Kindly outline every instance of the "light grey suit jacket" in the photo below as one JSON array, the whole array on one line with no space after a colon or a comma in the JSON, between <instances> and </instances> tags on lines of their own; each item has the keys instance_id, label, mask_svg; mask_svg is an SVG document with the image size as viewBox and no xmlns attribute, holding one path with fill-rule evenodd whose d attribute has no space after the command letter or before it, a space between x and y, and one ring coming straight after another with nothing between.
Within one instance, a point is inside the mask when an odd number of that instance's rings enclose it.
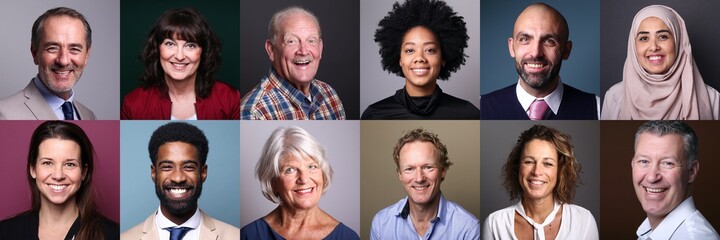
<instances>
[{"instance_id":1,"label":"light grey suit jacket","mask_svg":"<svg viewBox=\"0 0 720 240\"><path fill-rule=\"evenodd\" d=\"M42 95L31 79L29 84L22 90L10 96L0 99L0 119L11 120L56 120L58 119L55 113L49 106ZM77 100L73 101L73 103L81 120L95 120L96 118L95 114L89 109Z\"/></svg>"},{"instance_id":2,"label":"light grey suit jacket","mask_svg":"<svg viewBox=\"0 0 720 240\"><path fill-rule=\"evenodd\" d=\"M202 216L199 235L201 240L236 240L240 239L240 232L238 228L213 218L207 215L201 210L200 213ZM143 222L122 233L120 237L121 240L160 240L156 225L155 218L156 211Z\"/></svg>"}]
</instances>

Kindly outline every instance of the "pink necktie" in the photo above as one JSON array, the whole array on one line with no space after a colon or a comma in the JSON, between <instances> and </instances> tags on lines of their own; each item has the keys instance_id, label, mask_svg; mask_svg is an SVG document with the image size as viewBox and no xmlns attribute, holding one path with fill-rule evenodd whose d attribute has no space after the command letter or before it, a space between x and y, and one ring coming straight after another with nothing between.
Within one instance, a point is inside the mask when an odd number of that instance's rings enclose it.
<instances>
[{"instance_id":1,"label":"pink necktie","mask_svg":"<svg viewBox=\"0 0 720 240\"><path fill-rule=\"evenodd\" d=\"M529 112L529 118L532 120L541 120L544 118L545 114L548 109L548 105L545 101L541 99L537 99L530 105Z\"/></svg>"}]
</instances>

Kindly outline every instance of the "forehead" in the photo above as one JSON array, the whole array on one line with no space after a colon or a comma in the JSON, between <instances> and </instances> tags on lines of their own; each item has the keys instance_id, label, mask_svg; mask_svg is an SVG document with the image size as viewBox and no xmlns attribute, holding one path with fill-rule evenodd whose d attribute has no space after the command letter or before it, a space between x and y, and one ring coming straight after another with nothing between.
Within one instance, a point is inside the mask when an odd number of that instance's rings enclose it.
<instances>
[{"instance_id":1,"label":"forehead","mask_svg":"<svg viewBox=\"0 0 720 240\"><path fill-rule=\"evenodd\" d=\"M279 163L280 166L296 164L309 163L317 163L317 161L311 157L301 153L286 153L280 158Z\"/></svg>"},{"instance_id":2,"label":"forehead","mask_svg":"<svg viewBox=\"0 0 720 240\"><path fill-rule=\"evenodd\" d=\"M522 154L523 156L532 155L543 155L543 157L552 157L553 159L557 159L557 152L554 145L550 142L545 140L537 139L532 139L526 143L523 149Z\"/></svg>"},{"instance_id":3,"label":"forehead","mask_svg":"<svg viewBox=\"0 0 720 240\"><path fill-rule=\"evenodd\" d=\"M85 38L85 29L83 24L81 20L68 16L53 16L49 17L43 22L43 26L44 38L51 38L57 35L75 35L82 38Z\"/></svg>"},{"instance_id":4,"label":"forehead","mask_svg":"<svg viewBox=\"0 0 720 240\"><path fill-rule=\"evenodd\" d=\"M168 142L161 145L158 150L158 160L170 160L175 161L194 160L199 161L198 156L198 152L196 148L192 145L188 143L182 142Z\"/></svg>"},{"instance_id":5,"label":"forehead","mask_svg":"<svg viewBox=\"0 0 720 240\"><path fill-rule=\"evenodd\" d=\"M670 154L676 154L679 156L682 152L684 148L684 143L681 135L673 133L667 134L661 136L652 133L644 132L638 136L635 148L636 154L643 154L653 152L660 152Z\"/></svg>"},{"instance_id":6,"label":"forehead","mask_svg":"<svg viewBox=\"0 0 720 240\"><path fill-rule=\"evenodd\" d=\"M404 144L401 149L399 155L399 165L410 164L416 162L433 162L437 161L435 151L435 146L431 142L421 141L415 141Z\"/></svg>"},{"instance_id":7,"label":"forehead","mask_svg":"<svg viewBox=\"0 0 720 240\"><path fill-rule=\"evenodd\" d=\"M417 26L408 30L403 37L403 43L410 42L428 43L427 42L437 43L437 40L434 32L427 28L422 26Z\"/></svg>"},{"instance_id":8,"label":"forehead","mask_svg":"<svg viewBox=\"0 0 720 240\"><path fill-rule=\"evenodd\" d=\"M298 34L315 35L319 35L319 27L317 22L310 16L306 14L299 12L301 13L292 13L280 19L279 28L279 32L282 36L288 33Z\"/></svg>"},{"instance_id":9,"label":"forehead","mask_svg":"<svg viewBox=\"0 0 720 240\"><path fill-rule=\"evenodd\" d=\"M550 9L542 7L529 7L522 12L518 17L515 23L513 31L514 36L519 32L528 33L538 35L553 34L557 35L561 34L562 26L563 23L558 13Z\"/></svg>"}]
</instances>

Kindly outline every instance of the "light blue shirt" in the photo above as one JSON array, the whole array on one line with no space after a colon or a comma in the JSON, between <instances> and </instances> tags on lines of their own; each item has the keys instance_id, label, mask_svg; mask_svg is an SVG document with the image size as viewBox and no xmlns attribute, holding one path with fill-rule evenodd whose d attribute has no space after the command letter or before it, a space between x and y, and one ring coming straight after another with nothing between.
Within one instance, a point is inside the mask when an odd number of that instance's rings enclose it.
<instances>
[{"instance_id":1,"label":"light blue shirt","mask_svg":"<svg viewBox=\"0 0 720 240\"><path fill-rule=\"evenodd\" d=\"M686 199L666 216L655 229L652 229L649 221L647 217L639 227L636 233L639 240L700 240L718 240L720 237L711 225L696 208L692 196Z\"/></svg>"},{"instance_id":2,"label":"light blue shirt","mask_svg":"<svg viewBox=\"0 0 720 240\"><path fill-rule=\"evenodd\" d=\"M55 114L59 120L65 120L64 114L62 110L62 106L66 100L62 99L50 91L42 82L37 75L33 80L33 82L43 97ZM76 107L73 110L73 117L75 121L79 119ZM66 101L73 102L74 96L74 91L71 90L71 96Z\"/></svg>"},{"instance_id":3,"label":"light blue shirt","mask_svg":"<svg viewBox=\"0 0 720 240\"><path fill-rule=\"evenodd\" d=\"M370 236L371 240L406 239L420 239L424 240L435 239L480 239L480 222L475 216L457 204L445 199L441 192L437 216L431 220L431 224L424 236L419 236L409 216L410 212L409 207L408 196L394 204L379 211L374 217L372 221Z\"/></svg>"}]
</instances>

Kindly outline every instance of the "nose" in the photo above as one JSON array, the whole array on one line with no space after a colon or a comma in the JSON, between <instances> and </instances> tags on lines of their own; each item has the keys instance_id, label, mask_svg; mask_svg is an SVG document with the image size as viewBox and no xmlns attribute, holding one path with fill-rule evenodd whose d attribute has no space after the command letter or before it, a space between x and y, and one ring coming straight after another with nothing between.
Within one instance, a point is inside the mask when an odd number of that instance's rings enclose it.
<instances>
[{"instance_id":1,"label":"nose","mask_svg":"<svg viewBox=\"0 0 720 240\"><path fill-rule=\"evenodd\" d=\"M60 66L65 66L69 65L70 61L69 58L69 54L67 49L62 49L62 48L58 51L58 55L56 59L55 59L56 64Z\"/></svg>"},{"instance_id":2,"label":"nose","mask_svg":"<svg viewBox=\"0 0 720 240\"><path fill-rule=\"evenodd\" d=\"M64 169L62 164L56 164L56 165L53 172L51 176L53 180L63 180L65 177Z\"/></svg>"},{"instance_id":3,"label":"nose","mask_svg":"<svg viewBox=\"0 0 720 240\"><path fill-rule=\"evenodd\" d=\"M303 170L298 170L296 183L299 184L306 184L308 182L307 175Z\"/></svg>"},{"instance_id":4,"label":"nose","mask_svg":"<svg viewBox=\"0 0 720 240\"><path fill-rule=\"evenodd\" d=\"M425 174L423 170L421 169L419 169L416 173L413 180L418 183L424 182L426 178L425 179Z\"/></svg>"},{"instance_id":5,"label":"nose","mask_svg":"<svg viewBox=\"0 0 720 240\"><path fill-rule=\"evenodd\" d=\"M534 58L539 58L544 57L544 53L542 43L541 41L535 41L530 44L530 55Z\"/></svg>"},{"instance_id":6,"label":"nose","mask_svg":"<svg viewBox=\"0 0 720 240\"><path fill-rule=\"evenodd\" d=\"M419 51L418 53L414 54L414 57L413 62L416 63L423 63L427 62L427 58L424 55L423 51Z\"/></svg>"},{"instance_id":7,"label":"nose","mask_svg":"<svg viewBox=\"0 0 720 240\"><path fill-rule=\"evenodd\" d=\"M186 181L187 180L187 176L186 175L183 171L182 168L176 168L171 172L171 176L169 178L172 182L177 183L182 183Z\"/></svg>"},{"instance_id":8,"label":"nose","mask_svg":"<svg viewBox=\"0 0 720 240\"><path fill-rule=\"evenodd\" d=\"M532 166L531 173L533 176L537 176L540 175L540 171L538 170L540 170L539 165L540 163L539 162L537 163Z\"/></svg>"},{"instance_id":9,"label":"nose","mask_svg":"<svg viewBox=\"0 0 720 240\"><path fill-rule=\"evenodd\" d=\"M662 179L662 175L660 173L659 165L656 165L648 167L648 171L647 171L645 179L648 181L646 182L652 183L660 181Z\"/></svg>"},{"instance_id":10,"label":"nose","mask_svg":"<svg viewBox=\"0 0 720 240\"><path fill-rule=\"evenodd\" d=\"M309 43L306 41L300 41L297 46L297 49L296 54L301 55L305 55L309 54Z\"/></svg>"},{"instance_id":11,"label":"nose","mask_svg":"<svg viewBox=\"0 0 720 240\"><path fill-rule=\"evenodd\" d=\"M184 60L185 58L184 51L183 47L177 47L176 50L174 57L179 61Z\"/></svg>"},{"instance_id":12,"label":"nose","mask_svg":"<svg viewBox=\"0 0 720 240\"><path fill-rule=\"evenodd\" d=\"M650 41L650 50L652 51L656 51L660 49L660 47L657 43L657 40L654 39Z\"/></svg>"}]
</instances>

